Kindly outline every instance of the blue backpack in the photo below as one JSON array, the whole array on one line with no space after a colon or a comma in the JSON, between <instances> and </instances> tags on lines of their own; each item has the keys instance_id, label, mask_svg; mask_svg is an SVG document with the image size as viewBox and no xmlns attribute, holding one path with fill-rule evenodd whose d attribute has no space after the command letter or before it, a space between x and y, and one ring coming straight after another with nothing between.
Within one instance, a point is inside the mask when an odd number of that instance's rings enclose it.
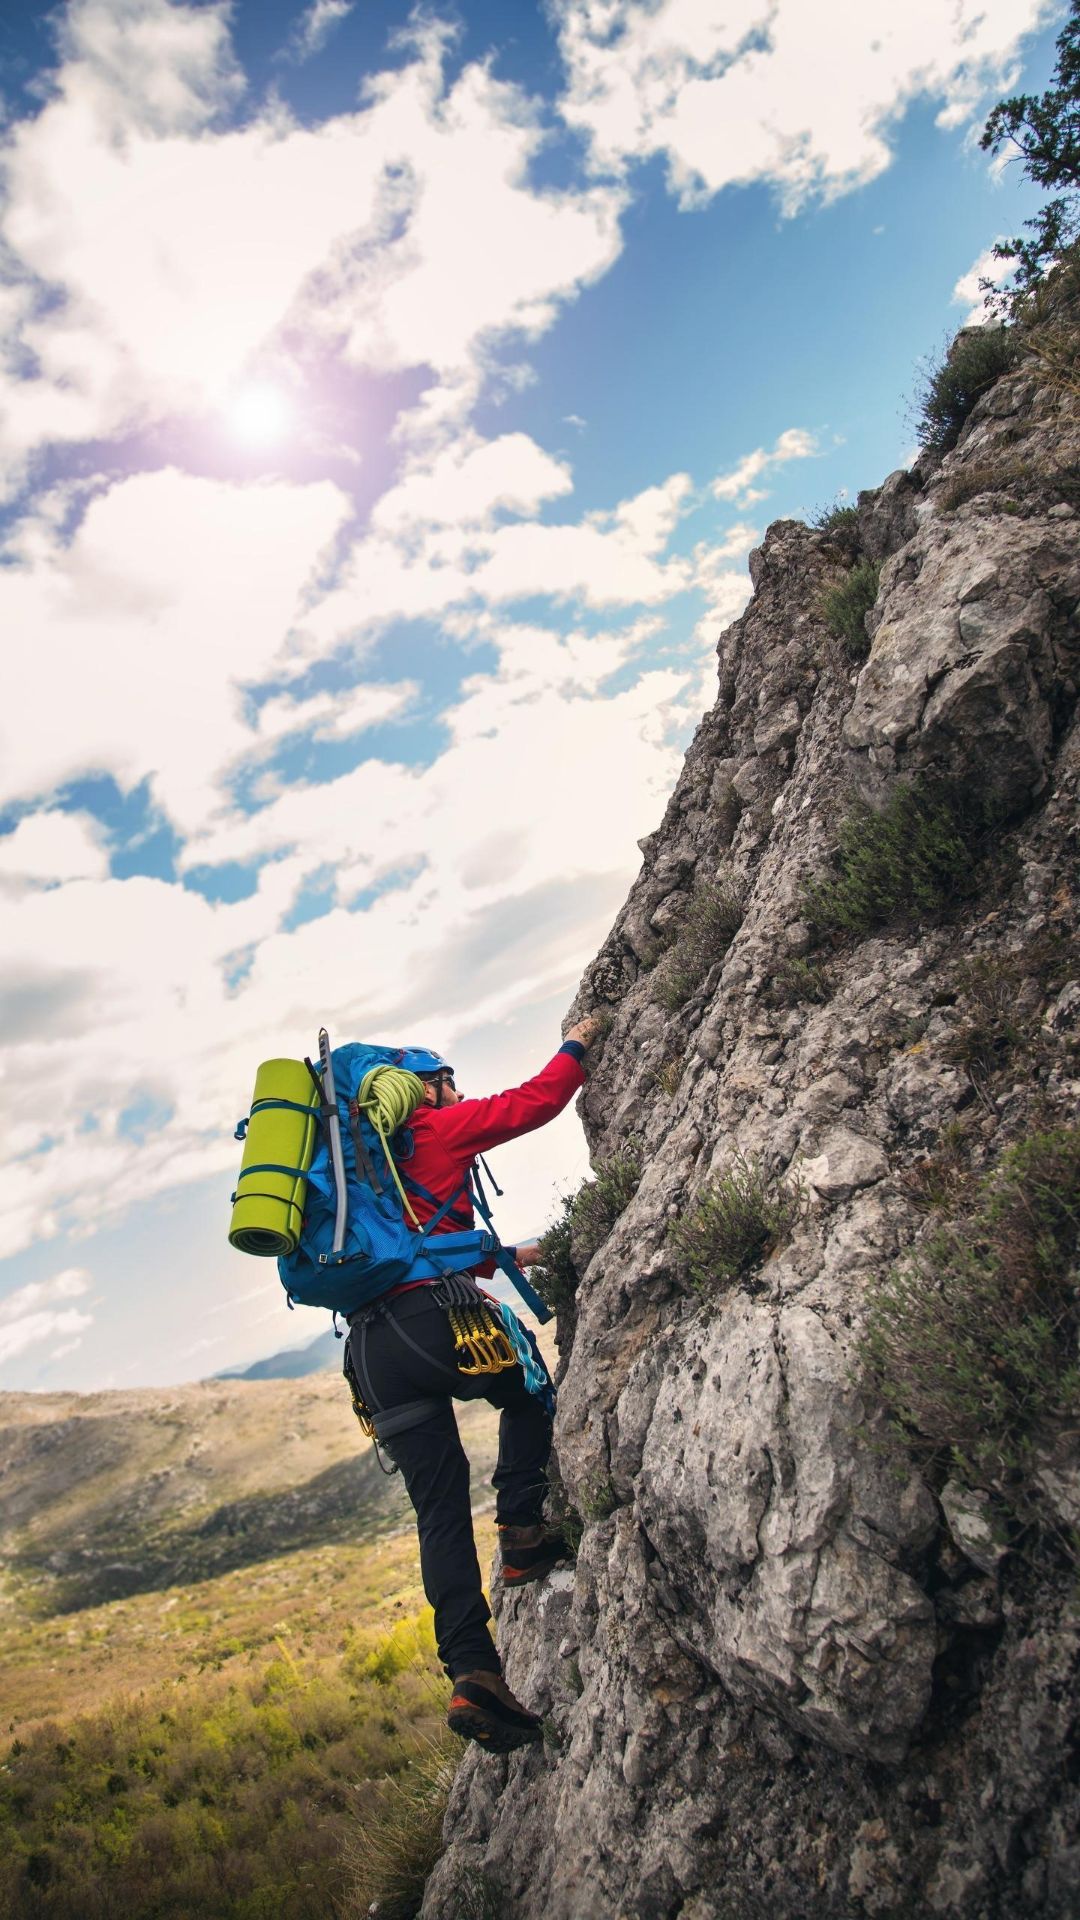
<instances>
[{"instance_id":1,"label":"blue backpack","mask_svg":"<svg viewBox=\"0 0 1080 1920\"><path fill-rule=\"evenodd\" d=\"M498 1239L475 1161L461 1187L443 1203L406 1177L405 1188L438 1209L420 1232L409 1223L386 1144L357 1103L362 1080L375 1067L408 1065L406 1050L352 1042L324 1052L322 1072L323 1124L309 1169L302 1227L295 1251L278 1259L278 1270L290 1302L323 1308L347 1318L401 1282L439 1279L442 1275L475 1267L481 1260L492 1258L542 1322L552 1315ZM441 1233L435 1230L466 1196L477 1206L485 1227ZM345 1209L341 1209L335 1167L343 1170ZM340 1247L335 1247L344 1213L344 1230Z\"/></svg>"}]
</instances>

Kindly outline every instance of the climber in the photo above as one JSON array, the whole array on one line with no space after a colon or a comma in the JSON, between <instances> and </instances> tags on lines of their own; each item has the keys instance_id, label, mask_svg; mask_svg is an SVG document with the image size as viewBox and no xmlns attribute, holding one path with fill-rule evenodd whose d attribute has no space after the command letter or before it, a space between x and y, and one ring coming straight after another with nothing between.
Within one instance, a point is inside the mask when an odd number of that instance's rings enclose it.
<instances>
[{"instance_id":1,"label":"climber","mask_svg":"<svg viewBox=\"0 0 1080 1920\"><path fill-rule=\"evenodd\" d=\"M417 1517L423 1585L434 1611L437 1648L453 1689L447 1723L454 1732L499 1753L541 1738L540 1719L522 1706L505 1683L491 1632L472 1526L468 1459L461 1444L451 1400L483 1398L501 1410L498 1463L494 1475L501 1578L507 1588L544 1577L568 1551L561 1534L542 1523L552 1431L553 1391L531 1335L533 1385L538 1376L545 1398L529 1391L521 1362L494 1372L461 1373L448 1311L434 1298L439 1282L406 1282L351 1317L346 1366L367 1406L380 1408L380 1424L392 1424L399 1407L408 1424L389 1439L385 1448L400 1469ZM466 1185L474 1156L544 1125L560 1113L584 1081L583 1056L599 1032L599 1020L591 1015L570 1028L560 1050L542 1071L516 1089L484 1098L466 1098L455 1085L453 1071L434 1054L417 1066L425 1091L399 1144L398 1163L421 1226ZM433 1232L459 1232L472 1225L472 1201L462 1196ZM519 1266L537 1263L540 1249L534 1244L513 1249ZM492 1271L490 1261L476 1269L481 1278Z\"/></svg>"}]
</instances>

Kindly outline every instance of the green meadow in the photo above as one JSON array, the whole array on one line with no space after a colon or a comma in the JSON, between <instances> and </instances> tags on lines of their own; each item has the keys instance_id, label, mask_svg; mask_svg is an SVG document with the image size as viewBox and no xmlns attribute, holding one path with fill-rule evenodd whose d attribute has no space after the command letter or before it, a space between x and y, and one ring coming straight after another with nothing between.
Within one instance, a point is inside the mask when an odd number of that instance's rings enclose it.
<instances>
[{"instance_id":1,"label":"green meadow","mask_svg":"<svg viewBox=\"0 0 1080 1920\"><path fill-rule=\"evenodd\" d=\"M6 1494L0 1639L0 1912L14 1916L235 1916L237 1920L363 1913L354 1866L358 1843L395 1790L439 1750L448 1688L435 1659L430 1616L420 1588L415 1536L400 1477L385 1479L353 1421L342 1384L331 1374L296 1382L216 1382L154 1394L0 1396L0 1444ZM461 1417L482 1508L496 1444L496 1415L470 1406ZM482 1564L490 1562L494 1538L489 1509L477 1517Z\"/></svg>"}]
</instances>

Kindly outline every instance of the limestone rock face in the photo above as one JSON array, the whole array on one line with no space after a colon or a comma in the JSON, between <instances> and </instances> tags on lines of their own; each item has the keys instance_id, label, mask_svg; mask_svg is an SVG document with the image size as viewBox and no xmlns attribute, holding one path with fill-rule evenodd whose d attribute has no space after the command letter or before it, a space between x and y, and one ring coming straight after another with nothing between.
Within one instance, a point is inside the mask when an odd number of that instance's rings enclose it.
<instances>
[{"instance_id":1,"label":"limestone rock face","mask_svg":"<svg viewBox=\"0 0 1080 1920\"><path fill-rule=\"evenodd\" d=\"M980 403L949 458L895 476L859 502L859 552L883 564L868 659L855 668L822 624L820 598L851 558L828 531L779 521L750 560L755 597L718 644L719 684L659 828L642 843L643 868L572 1008L612 1015L580 1105L596 1163L635 1146L643 1168L636 1194L582 1274L574 1311L561 1317L557 1471L585 1527L576 1564L495 1603L509 1683L548 1720L546 1746L504 1759L466 1752L453 1787L443 1856L427 1888L424 1920L493 1911L534 1920L844 1920L868 1914L1063 1919L1080 1909L1080 1795L1075 1780L1080 1624L1069 1557L1027 1563L988 1491L916 1462L887 1421L857 1357L869 1281L903 1261L942 1217L957 1153L972 1182L1036 1127L1076 1124L1080 1111L1079 541L1069 471L1080 466L1080 409L1024 371L1007 377ZM855 793L877 804L896 781L921 776L979 790L998 833L991 870L950 915L817 947L804 887L827 871L839 818ZM792 1231L736 1281L697 1290L680 1266L672 1233L706 1185L742 1159L792 1198ZM741 890L744 920L675 1014L660 1003L654 970L695 888L724 876ZM965 1051L965 967L1002 968L1002 997L1032 1043L1014 1070ZM1065 1430L1050 1436L1034 1478L1065 1539L1080 1515L1080 1448ZM1038 956L1051 948L1074 956L1049 979Z\"/></svg>"}]
</instances>

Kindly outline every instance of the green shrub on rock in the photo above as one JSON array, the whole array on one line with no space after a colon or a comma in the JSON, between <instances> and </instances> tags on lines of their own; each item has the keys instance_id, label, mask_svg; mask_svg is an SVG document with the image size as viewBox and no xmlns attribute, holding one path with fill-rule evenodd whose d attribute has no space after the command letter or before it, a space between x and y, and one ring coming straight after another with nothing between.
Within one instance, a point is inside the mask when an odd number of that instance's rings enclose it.
<instances>
[{"instance_id":1,"label":"green shrub on rock","mask_svg":"<svg viewBox=\"0 0 1080 1920\"><path fill-rule=\"evenodd\" d=\"M550 1306L559 1310L573 1304L581 1274L634 1196L641 1177L641 1160L633 1148L609 1157L597 1166L594 1180L585 1180L575 1194L562 1198L560 1215L539 1240L541 1259L533 1274L539 1291Z\"/></svg>"},{"instance_id":2,"label":"green shrub on rock","mask_svg":"<svg viewBox=\"0 0 1080 1920\"><path fill-rule=\"evenodd\" d=\"M971 1215L927 1236L913 1258L873 1284L860 1351L868 1376L915 1451L924 1461L998 1493L1015 1511L1029 1510L1034 1496L1028 1470L1034 1444L1063 1420L1074 1421L1080 1412L1080 1369L1076 1363L1080 1313L1075 1266L1080 1228L1080 1127L1035 1134L1011 1150L983 1184Z\"/></svg>"},{"instance_id":3,"label":"green shrub on rock","mask_svg":"<svg viewBox=\"0 0 1080 1920\"><path fill-rule=\"evenodd\" d=\"M956 444L964 425L979 399L1005 374L1016 367L1020 355L1013 331L1002 326L987 325L963 329L955 338L941 364L928 373L918 399L918 435L921 446L934 454L944 454Z\"/></svg>"},{"instance_id":4,"label":"green shrub on rock","mask_svg":"<svg viewBox=\"0 0 1080 1920\"><path fill-rule=\"evenodd\" d=\"M654 990L656 999L671 1014L679 1011L716 962L722 959L742 923L743 903L741 891L733 877L726 875L711 883L701 883L695 888L676 937L656 967Z\"/></svg>"},{"instance_id":5,"label":"green shrub on rock","mask_svg":"<svg viewBox=\"0 0 1080 1920\"><path fill-rule=\"evenodd\" d=\"M973 890L975 823L951 794L916 783L895 786L879 810L856 799L840 823L833 875L804 889L803 912L818 933L865 933L896 921L914 922L940 913Z\"/></svg>"},{"instance_id":6,"label":"green shrub on rock","mask_svg":"<svg viewBox=\"0 0 1080 1920\"><path fill-rule=\"evenodd\" d=\"M706 1183L688 1214L673 1223L669 1237L679 1265L690 1285L701 1291L715 1292L747 1275L790 1237L802 1209L802 1196L768 1175L758 1160L738 1158L726 1172Z\"/></svg>"},{"instance_id":7,"label":"green shrub on rock","mask_svg":"<svg viewBox=\"0 0 1080 1920\"><path fill-rule=\"evenodd\" d=\"M824 593L821 604L822 617L833 636L841 641L849 658L856 661L865 659L871 647L865 624L866 615L873 607L877 598L880 576L880 566L876 561L864 560L854 566L844 578Z\"/></svg>"}]
</instances>

